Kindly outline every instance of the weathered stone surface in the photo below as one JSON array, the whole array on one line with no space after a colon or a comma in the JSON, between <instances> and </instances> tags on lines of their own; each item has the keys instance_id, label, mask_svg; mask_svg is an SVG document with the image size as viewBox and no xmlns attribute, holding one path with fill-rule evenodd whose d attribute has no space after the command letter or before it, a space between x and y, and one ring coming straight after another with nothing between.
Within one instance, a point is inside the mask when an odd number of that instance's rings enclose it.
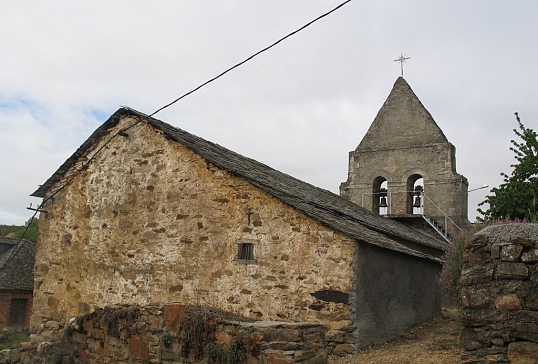
<instances>
[{"instance_id":1,"label":"weathered stone surface","mask_svg":"<svg viewBox=\"0 0 538 364\"><path fill-rule=\"evenodd\" d=\"M485 346L486 345L486 341L482 330L478 329L471 329L465 328L462 332L460 336L460 343L465 350L470 351L476 350Z\"/></svg>"},{"instance_id":2,"label":"weathered stone surface","mask_svg":"<svg viewBox=\"0 0 538 364\"><path fill-rule=\"evenodd\" d=\"M538 364L538 343L520 342L513 342L508 347L508 358L511 364Z\"/></svg>"},{"instance_id":3,"label":"weathered stone surface","mask_svg":"<svg viewBox=\"0 0 538 364\"><path fill-rule=\"evenodd\" d=\"M493 303L493 299L490 294L489 290L486 288L477 289L473 289L473 287L463 287L461 297L463 307L472 308L476 308L489 307Z\"/></svg>"},{"instance_id":4,"label":"weathered stone surface","mask_svg":"<svg viewBox=\"0 0 538 364\"><path fill-rule=\"evenodd\" d=\"M509 294L507 295L501 296L496 298L495 301L495 307L500 310L514 310L521 309L522 305L520 300L517 294Z\"/></svg>"},{"instance_id":5,"label":"weathered stone surface","mask_svg":"<svg viewBox=\"0 0 538 364\"><path fill-rule=\"evenodd\" d=\"M495 270L495 279L529 279L529 271L525 264L521 263L513 263L499 262Z\"/></svg>"},{"instance_id":6,"label":"weathered stone surface","mask_svg":"<svg viewBox=\"0 0 538 364\"><path fill-rule=\"evenodd\" d=\"M37 253L36 279L44 283L35 290L33 329L41 330L41 317L48 317L63 325L82 311L89 311L112 303L141 304L168 302L209 304L250 317L277 320L284 318L302 321L318 320L317 311L308 307L321 301L308 293L326 290L345 293L353 291L353 264L355 257L355 241L338 231L331 229L257 188L244 179L212 165L199 155L181 144L168 140L145 123L140 123L135 127L137 138L113 139L82 175L77 176L49 207L50 212L40 224L40 239L51 243ZM333 317L346 317L347 325L351 324L350 299L344 304L327 304L323 311L335 315L320 318L328 324ZM255 260L238 262L238 241L252 241ZM127 117L109 131L114 133L131 124L135 119ZM69 236L70 248L65 250L64 236ZM168 325L174 326L174 320L165 314ZM83 252L84 260L77 260L77 252ZM58 276L70 284L58 284ZM69 206L86 206L80 211ZM108 198L101 198L106 190ZM263 278L268 284L259 284Z\"/></svg>"},{"instance_id":7,"label":"weathered stone surface","mask_svg":"<svg viewBox=\"0 0 538 364\"><path fill-rule=\"evenodd\" d=\"M538 310L538 281L533 281L531 283L529 291L525 301L526 307Z\"/></svg>"},{"instance_id":8,"label":"weathered stone surface","mask_svg":"<svg viewBox=\"0 0 538 364\"><path fill-rule=\"evenodd\" d=\"M428 183L426 195L429 199L424 199L423 214L433 217L438 216L438 208L447 214L459 226L467 226L467 179L456 172L455 148L446 138L438 126L404 79L399 77L383 106L379 111L365 136L355 150L349 153L349 164L348 179L340 185L340 194L351 201L363 206L376 214L380 213L378 192L382 182L387 181L388 192L391 196L387 200L390 205L390 214L399 215L409 215L414 214L412 196L409 192L416 180L422 177ZM450 234L454 234L456 229L451 223L448 227ZM439 216L438 220L444 223L444 219Z\"/></svg>"},{"instance_id":9,"label":"weathered stone surface","mask_svg":"<svg viewBox=\"0 0 538 364\"><path fill-rule=\"evenodd\" d=\"M55 321L47 321L44 325L44 327L48 329L55 330L59 329L60 325L59 322Z\"/></svg>"},{"instance_id":10,"label":"weathered stone surface","mask_svg":"<svg viewBox=\"0 0 538 364\"><path fill-rule=\"evenodd\" d=\"M462 285L472 285L487 282L493 280L494 270L494 266L491 264L486 266L476 265L465 265L462 271L460 281Z\"/></svg>"},{"instance_id":11,"label":"weathered stone surface","mask_svg":"<svg viewBox=\"0 0 538 364\"><path fill-rule=\"evenodd\" d=\"M333 350L333 354L339 356L344 356L352 354L356 351L354 345L350 344L339 344L335 346Z\"/></svg>"},{"instance_id":12,"label":"weathered stone surface","mask_svg":"<svg viewBox=\"0 0 538 364\"><path fill-rule=\"evenodd\" d=\"M501 261L505 261L514 262L518 261L523 251L523 246L519 245L509 244L511 245L507 245L503 246L501 252L500 257Z\"/></svg>"},{"instance_id":13,"label":"weathered stone surface","mask_svg":"<svg viewBox=\"0 0 538 364\"><path fill-rule=\"evenodd\" d=\"M494 280L469 284L462 287L462 299L464 307L462 314L463 329L461 339L463 350L462 363L538 363L538 284L538 276L531 250L535 248L535 238L538 234L538 224L491 225L479 233L487 238L488 244L466 250L472 250L475 257L488 257L483 260L473 259L466 261L465 266L468 272L479 271L492 262L495 267ZM473 277L468 273L468 277Z\"/></svg>"},{"instance_id":14,"label":"weathered stone surface","mask_svg":"<svg viewBox=\"0 0 538 364\"><path fill-rule=\"evenodd\" d=\"M37 364L56 363L112 363L125 364L129 362L154 363L167 361L181 363L186 362L199 364L212 361L204 354L199 358L192 353L187 354L183 350L189 328L171 330L165 324L166 307L153 305L145 307L109 307L76 319L75 322L93 322L97 327L104 323L107 328L103 336L97 339L83 328L97 329L93 325L70 326L74 330L61 331L62 336L55 338L54 343L20 345L18 350L13 349L0 352L0 364L31 363ZM182 317L189 314L185 310L190 309L190 319L195 318L191 314L202 314L203 319L196 322L196 329L206 329L200 339L215 343L220 346L220 350L229 350L231 343L242 340L248 364L276 362L283 361L287 363L318 364L327 363L327 349L324 326L316 323L274 322L265 321L251 322L238 322L236 317L229 314L204 307L192 306L180 308L174 304L169 307L170 312L179 312ZM121 319L125 324L121 330L122 334L112 330L110 326L117 319ZM129 320L129 313L136 312L142 313ZM341 352L345 353L345 347L341 346Z\"/></svg>"},{"instance_id":15,"label":"weathered stone surface","mask_svg":"<svg viewBox=\"0 0 538 364\"><path fill-rule=\"evenodd\" d=\"M531 263L538 262L538 249L530 249L522 253L521 260L521 261L527 263Z\"/></svg>"},{"instance_id":16,"label":"weathered stone surface","mask_svg":"<svg viewBox=\"0 0 538 364\"><path fill-rule=\"evenodd\" d=\"M174 329L177 329L180 323L184 313L185 308L184 305L176 304L169 304L164 306L164 326Z\"/></svg>"},{"instance_id":17,"label":"weathered stone surface","mask_svg":"<svg viewBox=\"0 0 538 364\"><path fill-rule=\"evenodd\" d=\"M149 346L147 339L141 339L132 335L128 340L128 345L131 355L135 358L139 360L145 361L149 361L150 357Z\"/></svg>"}]
</instances>

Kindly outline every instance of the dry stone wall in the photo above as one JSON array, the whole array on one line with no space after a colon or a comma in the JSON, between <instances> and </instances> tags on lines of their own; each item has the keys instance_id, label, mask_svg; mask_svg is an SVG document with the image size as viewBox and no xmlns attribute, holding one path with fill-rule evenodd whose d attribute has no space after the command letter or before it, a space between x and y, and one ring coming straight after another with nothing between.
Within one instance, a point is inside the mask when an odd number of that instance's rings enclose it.
<instances>
[{"instance_id":1,"label":"dry stone wall","mask_svg":"<svg viewBox=\"0 0 538 364\"><path fill-rule=\"evenodd\" d=\"M473 240L465 244L464 264L461 278L463 311L463 328L461 336L461 343L463 347L463 363L538 363L538 224L509 224L490 226L477 234Z\"/></svg>"},{"instance_id":2,"label":"dry stone wall","mask_svg":"<svg viewBox=\"0 0 538 364\"><path fill-rule=\"evenodd\" d=\"M17 348L0 352L0 364L33 363L116 363L120 364L135 363L250 363L284 364L289 363L327 363L325 329L322 325L314 323L266 322L244 322L228 314L199 306L185 306L177 304L163 305L108 307L76 318L64 328L60 338L52 342L46 342L39 344L24 344Z\"/></svg>"}]
</instances>

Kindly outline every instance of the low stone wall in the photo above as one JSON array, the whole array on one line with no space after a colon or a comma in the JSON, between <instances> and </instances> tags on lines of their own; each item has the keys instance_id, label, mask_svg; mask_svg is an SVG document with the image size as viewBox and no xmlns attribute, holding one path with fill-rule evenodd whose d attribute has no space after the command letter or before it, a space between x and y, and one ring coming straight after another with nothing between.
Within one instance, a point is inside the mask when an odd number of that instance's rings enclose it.
<instances>
[{"instance_id":1,"label":"low stone wall","mask_svg":"<svg viewBox=\"0 0 538 364\"><path fill-rule=\"evenodd\" d=\"M466 243L465 247L462 277L463 328L461 338L463 349L462 359L464 363L538 363L538 224L508 224L491 226L476 234L472 241Z\"/></svg>"},{"instance_id":2,"label":"low stone wall","mask_svg":"<svg viewBox=\"0 0 538 364\"><path fill-rule=\"evenodd\" d=\"M108 307L77 318L64 328L59 339L52 342L34 343L24 343L16 349L11 349L0 352L0 363L132 363L200 363L204 362L223 363L271 363L275 364L294 363L327 363L327 356L324 325L314 323L273 322L265 321L245 322L236 317L205 307L170 304L169 305Z\"/></svg>"}]
</instances>

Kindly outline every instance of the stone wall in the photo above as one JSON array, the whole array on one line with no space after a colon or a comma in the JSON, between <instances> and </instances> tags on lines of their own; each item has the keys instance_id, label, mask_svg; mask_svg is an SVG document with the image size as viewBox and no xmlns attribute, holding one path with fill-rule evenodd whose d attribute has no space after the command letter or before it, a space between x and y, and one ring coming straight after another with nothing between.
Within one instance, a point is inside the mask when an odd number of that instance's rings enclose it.
<instances>
[{"instance_id":1,"label":"stone wall","mask_svg":"<svg viewBox=\"0 0 538 364\"><path fill-rule=\"evenodd\" d=\"M238 177L218 168L184 146L169 139L144 123L140 123L129 130L129 137L114 138L80 175L65 174L66 179L75 179L44 206L47 213L41 215L36 260L32 330L39 335L47 321L68 322L71 318L111 304L193 303L206 305L260 320L301 321L318 321L328 326L327 338L334 337L337 343L354 341L352 323L354 240L312 219ZM252 244L254 257L249 260L238 259L239 245L243 243ZM124 118L109 133L115 133L134 122L133 118ZM94 144L95 149L103 147L103 140ZM63 185L61 181L51 192Z\"/></svg>"},{"instance_id":2,"label":"stone wall","mask_svg":"<svg viewBox=\"0 0 538 364\"><path fill-rule=\"evenodd\" d=\"M45 342L39 345L23 344L19 348L0 352L0 364L10 364L30 362L39 363L199 363L205 362L224 363L272 363L276 364L295 363L327 363L327 356L325 338L325 329L322 325L313 323L265 322L242 322L236 317L200 306L187 306L173 304L164 305L108 307L74 319L64 329L59 339L53 342Z\"/></svg>"},{"instance_id":3,"label":"stone wall","mask_svg":"<svg viewBox=\"0 0 538 364\"><path fill-rule=\"evenodd\" d=\"M476 234L473 240L465 244L464 264L461 278L463 311L463 328L461 338L463 349L463 363L538 363L538 224L508 224L491 226Z\"/></svg>"}]
</instances>

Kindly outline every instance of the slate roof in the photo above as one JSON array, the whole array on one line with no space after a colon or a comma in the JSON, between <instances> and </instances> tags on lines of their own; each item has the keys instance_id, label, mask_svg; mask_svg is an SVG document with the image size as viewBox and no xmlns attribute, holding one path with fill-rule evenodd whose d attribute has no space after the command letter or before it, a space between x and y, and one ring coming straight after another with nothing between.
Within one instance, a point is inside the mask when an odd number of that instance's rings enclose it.
<instances>
[{"instance_id":1,"label":"slate roof","mask_svg":"<svg viewBox=\"0 0 538 364\"><path fill-rule=\"evenodd\" d=\"M35 245L27 240L15 239L0 237L0 290L33 290L34 280Z\"/></svg>"},{"instance_id":2,"label":"slate roof","mask_svg":"<svg viewBox=\"0 0 538 364\"><path fill-rule=\"evenodd\" d=\"M393 220L377 215L329 191L319 188L288 175L259 162L236 153L230 150L161 121L129 108L123 107L118 110L85 141L69 159L42 185L31 196L44 198L48 192L80 158L98 141L108 135L108 130L116 126L121 118L126 117L143 118L145 123L162 132L170 140L180 143L201 156L209 162L242 178L269 194L320 222L352 238L384 248L437 261L446 247L445 243L431 236Z\"/></svg>"}]
</instances>

